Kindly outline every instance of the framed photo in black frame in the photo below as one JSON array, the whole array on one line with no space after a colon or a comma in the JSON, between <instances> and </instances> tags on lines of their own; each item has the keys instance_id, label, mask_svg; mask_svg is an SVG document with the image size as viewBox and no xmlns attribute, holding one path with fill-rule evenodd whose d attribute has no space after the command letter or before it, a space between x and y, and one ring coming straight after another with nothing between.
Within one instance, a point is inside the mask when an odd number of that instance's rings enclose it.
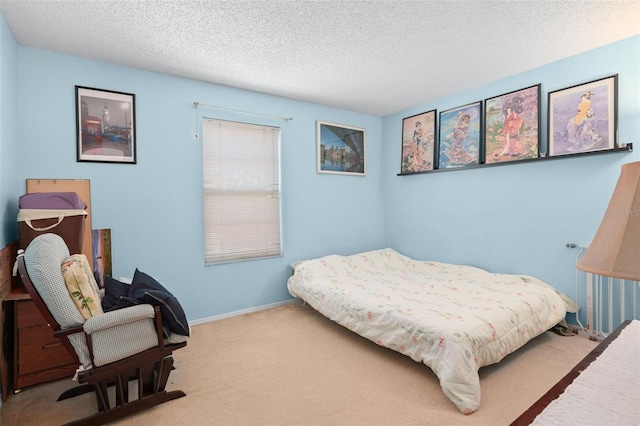
<instances>
[{"instance_id":1,"label":"framed photo in black frame","mask_svg":"<svg viewBox=\"0 0 640 426\"><path fill-rule=\"evenodd\" d=\"M481 139L482 101L473 103L447 110L440 113L440 118L438 152L438 169L456 168L476 166L480 163Z\"/></svg>"},{"instance_id":2,"label":"framed photo in black frame","mask_svg":"<svg viewBox=\"0 0 640 426\"><path fill-rule=\"evenodd\" d=\"M617 146L617 84L618 74L548 93L548 151L550 156L558 156L612 149Z\"/></svg>"},{"instance_id":3,"label":"framed photo in black frame","mask_svg":"<svg viewBox=\"0 0 640 426\"><path fill-rule=\"evenodd\" d=\"M76 86L77 162L103 162L136 164L136 149L135 98L134 94Z\"/></svg>"},{"instance_id":4,"label":"framed photo in black frame","mask_svg":"<svg viewBox=\"0 0 640 426\"><path fill-rule=\"evenodd\" d=\"M484 111L485 115L484 146L485 164L507 162L535 158L539 157L540 133L540 92L541 84L514 91L485 100Z\"/></svg>"},{"instance_id":5,"label":"framed photo in black frame","mask_svg":"<svg viewBox=\"0 0 640 426\"><path fill-rule=\"evenodd\" d=\"M434 170L435 137L436 131L436 109L412 116L403 119L402 128L402 147L401 174L409 174Z\"/></svg>"},{"instance_id":6,"label":"framed photo in black frame","mask_svg":"<svg viewBox=\"0 0 640 426\"><path fill-rule=\"evenodd\" d=\"M365 176L366 148L366 130L362 128L326 122L317 120L317 173L338 174L360 176Z\"/></svg>"}]
</instances>

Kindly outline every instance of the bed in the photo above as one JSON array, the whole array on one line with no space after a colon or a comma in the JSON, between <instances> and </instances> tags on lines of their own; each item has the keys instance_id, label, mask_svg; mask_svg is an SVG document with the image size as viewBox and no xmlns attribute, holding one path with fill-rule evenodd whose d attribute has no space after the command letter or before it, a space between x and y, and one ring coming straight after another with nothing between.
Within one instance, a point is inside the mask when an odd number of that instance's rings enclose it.
<instances>
[{"instance_id":1,"label":"bed","mask_svg":"<svg viewBox=\"0 0 640 426\"><path fill-rule=\"evenodd\" d=\"M564 377L526 411L510 424L511 426L544 425L590 424L595 425L613 424L622 426L640 424L640 392L637 387L640 380L640 320L626 320L583 359Z\"/></svg>"},{"instance_id":2,"label":"bed","mask_svg":"<svg viewBox=\"0 0 640 426\"><path fill-rule=\"evenodd\" d=\"M545 332L563 320L568 311L575 311L575 304L571 299L551 286L533 277L491 273L475 267L411 259L389 248L347 256L331 255L316 259L292 263L293 273L287 284L290 293L305 302L325 316L352 331L385 347L395 350L429 366L437 376L444 393L462 413L469 414L479 409L481 393L478 371L480 367L496 363L531 339Z\"/></svg>"}]
</instances>

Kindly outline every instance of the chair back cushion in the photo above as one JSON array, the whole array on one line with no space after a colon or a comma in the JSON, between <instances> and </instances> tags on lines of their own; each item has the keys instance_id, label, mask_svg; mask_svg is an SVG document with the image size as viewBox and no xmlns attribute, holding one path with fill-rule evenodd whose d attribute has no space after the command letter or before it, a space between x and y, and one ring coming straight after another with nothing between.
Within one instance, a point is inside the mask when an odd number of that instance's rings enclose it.
<instances>
[{"instance_id":1,"label":"chair back cushion","mask_svg":"<svg viewBox=\"0 0 640 426\"><path fill-rule=\"evenodd\" d=\"M61 270L61 265L69 255L68 249L63 239L55 234L48 233L36 237L27 247L24 254L25 264L30 278L45 304L60 327L64 329L84 324L84 320L69 294Z\"/></svg>"}]
</instances>

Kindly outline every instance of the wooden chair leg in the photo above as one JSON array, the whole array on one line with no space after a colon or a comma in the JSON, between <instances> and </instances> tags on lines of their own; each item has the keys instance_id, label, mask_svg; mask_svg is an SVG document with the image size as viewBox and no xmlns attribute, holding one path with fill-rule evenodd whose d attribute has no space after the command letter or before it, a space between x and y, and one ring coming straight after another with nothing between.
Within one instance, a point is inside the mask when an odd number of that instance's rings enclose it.
<instances>
[{"instance_id":1,"label":"wooden chair leg","mask_svg":"<svg viewBox=\"0 0 640 426\"><path fill-rule=\"evenodd\" d=\"M170 372L172 371L174 362L173 357L170 356L163 358L159 366L158 376L157 379L155 392L160 392L165 390L166 383L167 383Z\"/></svg>"},{"instance_id":2,"label":"wooden chair leg","mask_svg":"<svg viewBox=\"0 0 640 426\"><path fill-rule=\"evenodd\" d=\"M138 369L138 399L141 399L145 396L150 395L154 393L155 373L155 369L153 364L149 366L143 366Z\"/></svg>"},{"instance_id":3,"label":"wooden chair leg","mask_svg":"<svg viewBox=\"0 0 640 426\"><path fill-rule=\"evenodd\" d=\"M95 384L95 389L96 399L99 411L106 411L110 409L110 405L108 391L108 386L106 381L101 381Z\"/></svg>"},{"instance_id":4,"label":"wooden chair leg","mask_svg":"<svg viewBox=\"0 0 640 426\"><path fill-rule=\"evenodd\" d=\"M116 397L116 405L122 405L128 401L128 377L121 374L118 375L115 383Z\"/></svg>"}]
</instances>

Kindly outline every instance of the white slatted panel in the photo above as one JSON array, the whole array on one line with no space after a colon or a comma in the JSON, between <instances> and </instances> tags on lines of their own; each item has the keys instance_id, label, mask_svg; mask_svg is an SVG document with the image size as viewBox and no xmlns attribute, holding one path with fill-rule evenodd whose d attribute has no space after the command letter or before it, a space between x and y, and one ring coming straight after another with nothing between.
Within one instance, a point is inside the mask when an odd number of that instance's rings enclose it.
<instances>
[{"instance_id":1,"label":"white slatted panel","mask_svg":"<svg viewBox=\"0 0 640 426\"><path fill-rule=\"evenodd\" d=\"M640 286L640 281L626 280L585 273L587 313L587 327L592 337L596 338L606 336L621 324L624 320L640 319L639 313L640 309L638 302L637 293Z\"/></svg>"},{"instance_id":2,"label":"white slatted panel","mask_svg":"<svg viewBox=\"0 0 640 426\"><path fill-rule=\"evenodd\" d=\"M256 258L276 256L281 254L280 187L279 149L280 141L280 128L243 123L210 119L203 119L204 206L205 210L205 264L211 264Z\"/></svg>"}]
</instances>

